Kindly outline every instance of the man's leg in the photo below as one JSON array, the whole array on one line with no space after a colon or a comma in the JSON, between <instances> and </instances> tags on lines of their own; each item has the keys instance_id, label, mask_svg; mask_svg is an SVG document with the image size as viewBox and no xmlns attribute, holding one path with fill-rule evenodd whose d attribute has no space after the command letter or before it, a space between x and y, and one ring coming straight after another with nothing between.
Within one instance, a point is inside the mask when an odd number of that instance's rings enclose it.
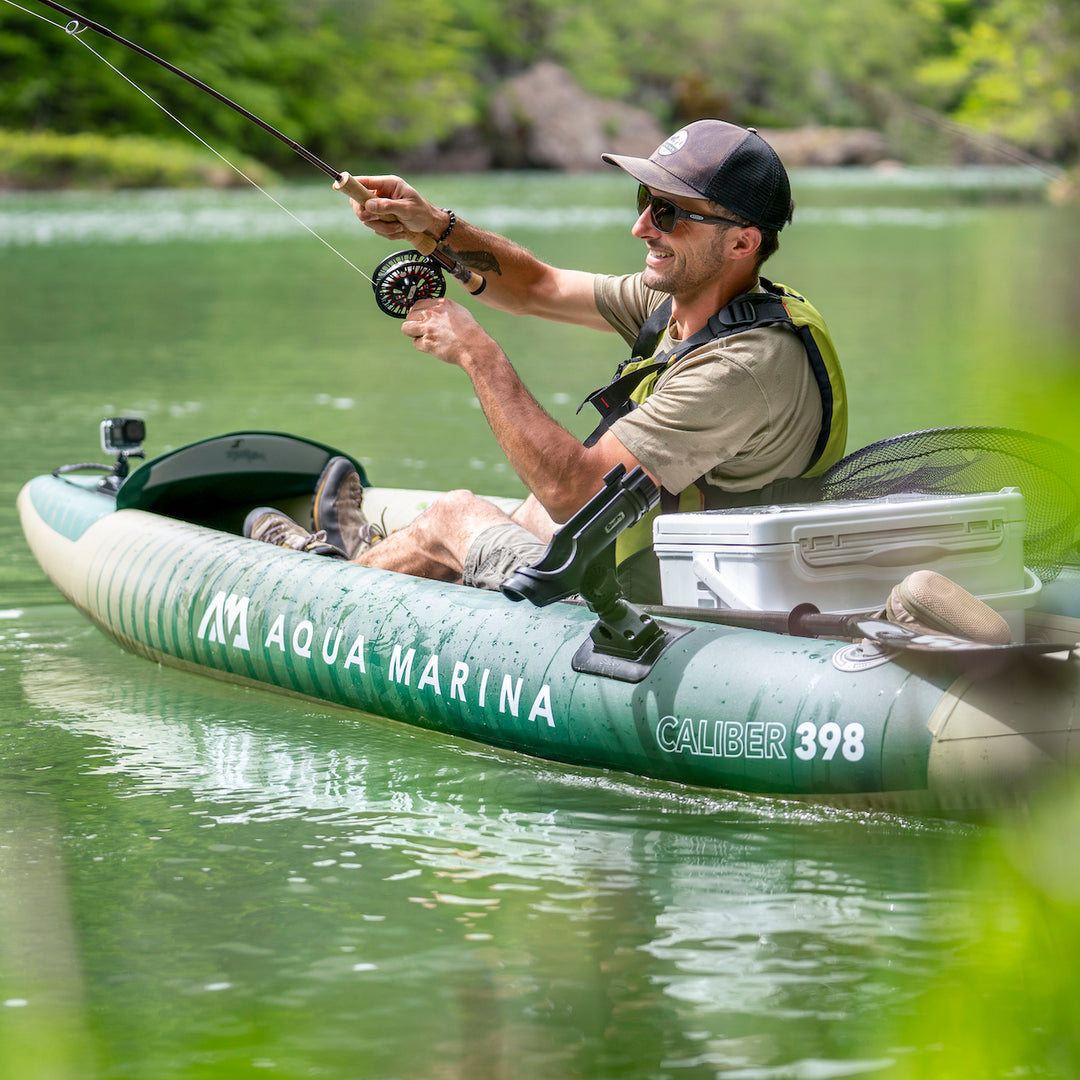
<instances>
[{"instance_id":1,"label":"man's leg","mask_svg":"<svg viewBox=\"0 0 1080 1080\"><path fill-rule=\"evenodd\" d=\"M531 493L514 511L511 516L511 520L522 526L546 544L550 543L558 526L539 502Z\"/></svg>"},{"instance_id":2,"label":"man's leg","mask_svg":"<svg viewBox=\"0 0 1080 1080\"><path fill-rule=\"evenodd\" d=\"M466 490L458 490L445 493L409 525L381 540L354 560L358 564L443 581L460 581L469 548L481 533L495 526L510 524L512 519L493 504Z\"/></svg>"}]
</instances>

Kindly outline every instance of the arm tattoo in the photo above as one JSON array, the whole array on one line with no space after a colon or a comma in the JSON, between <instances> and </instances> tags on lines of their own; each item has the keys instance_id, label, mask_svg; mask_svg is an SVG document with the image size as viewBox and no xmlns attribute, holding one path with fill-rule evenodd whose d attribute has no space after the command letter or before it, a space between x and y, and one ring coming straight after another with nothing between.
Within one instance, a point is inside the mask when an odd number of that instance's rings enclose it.
<instances>
[{"instance_id":1,"label":"arm tattoo","mask_svg":"<svg viewBox=\"0 0 1080 1080\"><path fill-rule=\"evenodd\" d=\"M481 250L473 251L463 251L452 248L447 245L445 249L451 257L471 269L483 274L494 273L502 277L502 270L497 258L493 253Z\"/></svg>"}]
</instances>

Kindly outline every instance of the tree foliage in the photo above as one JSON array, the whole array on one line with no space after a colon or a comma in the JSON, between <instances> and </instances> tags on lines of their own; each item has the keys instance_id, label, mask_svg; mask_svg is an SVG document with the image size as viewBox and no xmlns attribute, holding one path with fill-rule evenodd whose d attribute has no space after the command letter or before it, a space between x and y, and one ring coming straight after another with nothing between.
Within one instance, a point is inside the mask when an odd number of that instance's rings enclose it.
<instances>
[{"instance_id":1,"label":"tree foliage","mask_svg":"<svg viewBox=\"0 0 1080 1080\"><path fill-rule=\"evenodd\" d=\"M993 133L1050 157L1074 157L1080 148L1080 6L1073 0L998 0L990 5L970 0L922 0L928 16L944 30L941 52L919 68L919 81L934 93L957 121Z\"/></svg>"},{"instance_id":2,"label":"tree foliage","mask_svg":"<svg viewBox=\"0 0 1080 1080\"><path fill-rule=\"evenodd\" d=\"M645 107L664 125L711 114L759 126L881 124L881 101L890 98L929 107L1050 158L1074 156L1080 147L1080 6L1073 0L762 0L750 5L732 0L590 0L569 6L564 0L210 0L92 0L82 0L90 17L202 79L329 161L361 160L448 141L461 128L483 126L487 97L502 79L544 58L564 64L587 91ZM38 18L0 0L0 128L174 137L176 123L63 31L64 18L43 7ZM199 133L284 168L294 161L289 150L189 85L87 28L79 37Z\"/></svg>"},{"instance_id":3,"label":"tree foliage","mask_svg":"<svg viewBox=\"0 0 1080 1080\"><path fill-rule=\"evenodd\" d=\"M86 16L200 79L316 153L392 152L448 136L456 127L475 120L474 79L463 71L462 60L471 53L468 34L450 22L441 0L396 0L393 5L335 0L97 0ZM135 133L173 138L178 131L171 112L199 134L282 165L293 162L290 150L193 86L87 27L75 40L60 28L0 3L0 127L63 132ZM79 45L86 44L149 95L111 74L98 57Z\"/></svg>"}]
</instances>

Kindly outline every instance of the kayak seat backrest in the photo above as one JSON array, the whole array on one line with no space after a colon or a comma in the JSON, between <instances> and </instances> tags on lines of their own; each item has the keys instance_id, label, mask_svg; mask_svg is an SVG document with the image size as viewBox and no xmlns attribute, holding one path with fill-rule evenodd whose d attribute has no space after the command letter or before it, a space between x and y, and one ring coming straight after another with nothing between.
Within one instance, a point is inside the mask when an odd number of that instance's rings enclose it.
<instances>
[{"instance_id":1,"label":"kayak seat backrest","mask_svg":"<svg viewBox=\"0 0 1080 1080\"><path fill-rule=\"evenodd\" d=\"M288 510L287 502L300 498L310 500L322 470L332 457L345 456L354 464L365 487L369 485L362 466L347 454L312 440L281 433L256 431L231 433L197 442L152 458L133 471L121 485L116 500L118 509L139 509L239 534L247 511L263 504Z\"/></svg>"}]
</instances>

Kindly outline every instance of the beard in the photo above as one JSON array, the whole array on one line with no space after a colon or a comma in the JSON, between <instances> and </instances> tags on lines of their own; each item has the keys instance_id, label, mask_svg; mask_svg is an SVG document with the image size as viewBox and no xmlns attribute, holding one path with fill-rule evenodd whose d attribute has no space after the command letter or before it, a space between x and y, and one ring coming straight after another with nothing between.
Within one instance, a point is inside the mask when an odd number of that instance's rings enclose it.
<instances>
[{"instance_id":1,"label":"beard","mask_svg":"<svg viewBox=\"0 0 1080 1080\"><path fill-rule=\"evenodd\" d=\"M664 248L654 249L670 256L660 266L646 265L643 275L643 283L651 289L676 296L693 295L714 282L727 263L722 240L726 229L714 229L715 237L708 246L698 245L694 247L684 244L676 248Z\"/></svg>"}]
</instances>

